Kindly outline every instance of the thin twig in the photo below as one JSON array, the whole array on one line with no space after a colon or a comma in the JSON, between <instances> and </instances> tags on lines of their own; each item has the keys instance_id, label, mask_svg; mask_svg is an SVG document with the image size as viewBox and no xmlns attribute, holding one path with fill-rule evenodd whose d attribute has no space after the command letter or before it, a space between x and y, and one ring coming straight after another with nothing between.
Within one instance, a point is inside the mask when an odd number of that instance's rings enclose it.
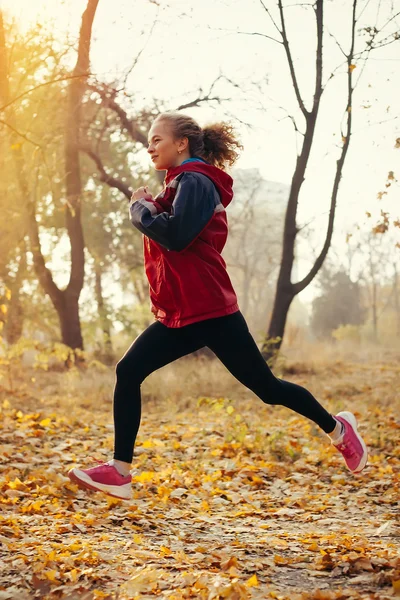
<instances>
[{"instance_id":1,"label":"thin twig","mask_svg":"<svg viewBox=\"0 0 400 600\"><path fill-rule=\"evenodd\" d=\"M16 102L23 97L36 90L43 87L64 81L79 78L88 77L93 74L89 72L90 73L85 73L77 75L73 75L54 80L42 83L29 89L22 93L18 96L1 107L0 108L0 112L4 111L7 108L11 105Z\"/></svg>"}]
</instances>

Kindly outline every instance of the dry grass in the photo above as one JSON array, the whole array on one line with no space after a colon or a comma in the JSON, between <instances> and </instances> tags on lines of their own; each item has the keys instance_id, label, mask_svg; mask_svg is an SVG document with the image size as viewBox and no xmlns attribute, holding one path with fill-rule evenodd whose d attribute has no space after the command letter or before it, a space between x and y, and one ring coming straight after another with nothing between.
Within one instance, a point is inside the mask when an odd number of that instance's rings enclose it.
<instances>
[{"instance_id":1,"label":"dry grass","mask_svg":"<svg viewBox=\"0 0 400 600\"><path fill-rule=\"evenodd\" d=\"M311 391L317 399L325 405L328 410L340 410L349 405L354 398L368 390L374 400L382 398L382 386L387 390L388 379L400 371L400 350L370 346L362 346L343 342L335 344L301 342L296 346L288 347L284 346L273 371L276 376L302 385ZM219 360L188 355L152 373L142 384L142 399L147 411L157 411L164 407L170 411L186 410L195 405L199 397L225 398L234 402L259 401L255 395L232 376ZM53 370L48 372L26 367L22 370L15 366L9 375L0 380L0 397L6 397L11 387L16 401L22 409L28 401L32 407L35 403L62 410L79 404L83 409L111 406L115 379L114 368L104 367L97 363L85 370L72 369L68 371ZM392 374L385 377L385 372Z\"/></svg>"}]
</instances>

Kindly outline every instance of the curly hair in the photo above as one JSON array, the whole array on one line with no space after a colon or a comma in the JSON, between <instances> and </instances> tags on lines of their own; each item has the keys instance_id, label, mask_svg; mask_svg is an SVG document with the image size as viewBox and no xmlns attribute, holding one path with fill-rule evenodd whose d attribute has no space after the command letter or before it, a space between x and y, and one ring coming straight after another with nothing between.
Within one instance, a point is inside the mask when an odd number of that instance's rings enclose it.
<instances>
[{"instance_id":1,"label":"curly hair","mask_svg":"<svg viewBox=\"0 0 400 600\"><path fill-rule=\"evenodd\" d=\"M244 148L237 139L235 133L233 126L227 122L210 123L202 128L192 117L178 112L165 112L158 115L156 120L166 121L170 124L172 133L175 140L180 138L187 137L189 142L189 151L191 156L197 156L205 160L220 169L225 170L227 165L232 166L238 158L240 154L235 150Z\"/></svg>"}]
</instances>

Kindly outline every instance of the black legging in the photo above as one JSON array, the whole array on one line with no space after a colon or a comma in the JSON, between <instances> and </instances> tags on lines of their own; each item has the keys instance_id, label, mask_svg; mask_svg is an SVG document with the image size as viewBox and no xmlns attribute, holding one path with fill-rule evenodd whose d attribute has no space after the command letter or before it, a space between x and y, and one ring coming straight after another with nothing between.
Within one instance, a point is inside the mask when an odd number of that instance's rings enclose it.
<instances>
[{"instance_id":1,"label":"black legging","mask_svg":"<svg viewBox=\"0 0 400 600\"><path fill-rule=\"evenodd\" d=\"M132 463L134 446L141 419L141 384L150 373L183 356L191 353L205 346L209 347L233 375L267 404L285 406L310 419L320 426L328 434L335 428L336 422L331 414L324 409L308 390L296 384L275 377L261 354L240 311L227 316L204 320L179 328L169 328L157 321L151 324L143 333L138 336L118 363L116 369L116 382L113 407L115 434L114 451L114 459Z\"/></svg>"}]
</instances>

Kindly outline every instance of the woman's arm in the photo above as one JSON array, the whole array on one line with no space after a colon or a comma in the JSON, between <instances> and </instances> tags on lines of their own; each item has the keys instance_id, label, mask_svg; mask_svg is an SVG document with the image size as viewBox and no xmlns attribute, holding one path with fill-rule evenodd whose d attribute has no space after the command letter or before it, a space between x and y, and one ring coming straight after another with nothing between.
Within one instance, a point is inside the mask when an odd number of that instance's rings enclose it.
<instances>
[{"instance_id":1,"label":"woman's arm","mask_svg":"<svg viewBox=\"0 0 400 600\"><path fill-rule=\"evenodd\" d=\"M152 201L142 198L130 205L130 215L132 224L143 233L170 251L183 251L195 240L214 215L215 207L220 201L215 186L209 178L201 174L190 172L185 172L179 181L171 209L171 214L164 212L157 213L157 208Z\"/></svg>"}]
</instances>

